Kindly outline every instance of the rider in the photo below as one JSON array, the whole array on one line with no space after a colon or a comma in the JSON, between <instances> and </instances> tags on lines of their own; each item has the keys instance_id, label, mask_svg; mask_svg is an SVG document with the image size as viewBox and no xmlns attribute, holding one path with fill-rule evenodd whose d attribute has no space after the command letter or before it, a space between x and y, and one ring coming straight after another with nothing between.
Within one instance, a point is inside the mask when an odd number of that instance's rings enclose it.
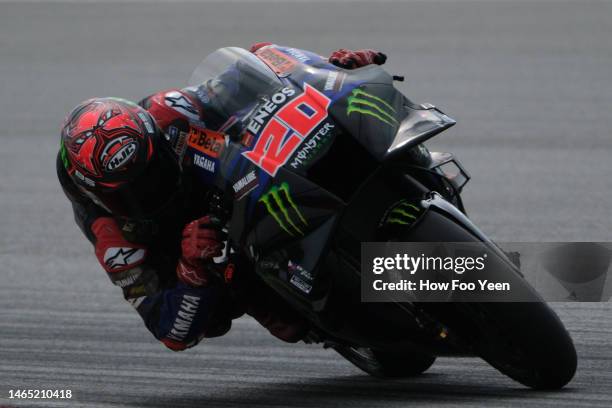
<instances>
[{"instance_id":1,"label":"rider","mask_svg":"<svg viewBox=\"0 0 612 408\"><path fill-rule=\"evenodd\" d=\"M231 328L231 320L247 312L279 339L295 343L303 338L308 330L308 324L248 270L249 266L238 259L232 259L232 263L218 264L211 261L223 254L225 234L221 229L223 209L212 193L195 181L190 172L183 169L180 162L185 133L194 128L204 133L219 134L219 125L207 109L206 96L192 88L162 91L146 98L137 105L119 98L94 98L81 103L68 116L63 126L57 164L58 177L65 193L72 204L77 224L95 248L96 256L114 284L122 288L125 299L134 306L154 336L172 350L179 351L197 344L203 338L223 335ZM374 63L383 64L387 58L383 54L372 50L351 51L342 49L332 53L328 61L343 68L355 68ZM256 43L251 48L251 53L266 47L276 47L270 43ZM209 148L213 154L215 138L213 134Z\"/></svg>"}]
</instances>

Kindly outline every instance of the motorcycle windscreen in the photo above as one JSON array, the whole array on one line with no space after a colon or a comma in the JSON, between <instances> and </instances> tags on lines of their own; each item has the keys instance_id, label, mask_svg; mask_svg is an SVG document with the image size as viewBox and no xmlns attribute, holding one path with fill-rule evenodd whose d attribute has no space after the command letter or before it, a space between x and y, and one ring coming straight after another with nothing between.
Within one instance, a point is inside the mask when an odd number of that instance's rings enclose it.
<instances>
[{"instance_id":1,"label":"motorcycle windscreen","mask_svg":"<svg viewBox=\"0 0 612 408\"><path fill-rule=\"evenodd\" d=\"M208 116L213 115L220 119L228 120L235 116L242 116L264 95L270 95L283 86L283 84L269 67L253 54L241 48L235 47L220 48L206 57L195 69L190 77L188 89L195 93L202 103L206 106Z\"/></svg>"}]
</instances>

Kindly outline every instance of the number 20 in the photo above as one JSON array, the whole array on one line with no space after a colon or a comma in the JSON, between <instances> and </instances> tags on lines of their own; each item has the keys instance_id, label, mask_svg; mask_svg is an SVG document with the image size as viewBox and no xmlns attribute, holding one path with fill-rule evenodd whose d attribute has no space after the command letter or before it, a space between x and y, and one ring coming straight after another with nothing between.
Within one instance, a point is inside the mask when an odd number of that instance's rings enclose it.
<instances>
[{"instance_id":1,"label":"number 20","mask_svg":"<svg viewBox=\"0 0 612 408\"><path fill-rule=\"evenodd\" d=\"M269 174L275 176L279 168L284 165L306 136L316 128L328 115L328 110L331 100L312 86L305 84L304 92L299 96L281 108L267 124L264 128L253 149L242 154Z\"/></svg>"}]
</instances>

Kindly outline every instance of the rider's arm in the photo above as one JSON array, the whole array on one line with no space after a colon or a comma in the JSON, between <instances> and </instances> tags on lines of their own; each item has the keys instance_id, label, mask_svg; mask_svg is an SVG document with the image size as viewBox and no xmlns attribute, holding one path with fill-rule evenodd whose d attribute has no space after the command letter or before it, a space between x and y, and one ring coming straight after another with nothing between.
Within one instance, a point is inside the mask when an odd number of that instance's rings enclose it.
<instances>
[{"instance_id":1,"label":"rider's arm","mask_svg":"<svg viewBox=\"0 0 612 408\"><path fill-rule=\"evenodd\" d=\"M73 206L77 223L94 246L96 255L100 263L107 273L113 284L122 288L124 298L134 306L153 335L171 349L177 351L196 345L203 337L214 337L226 333L231 326L229 297L225 286L221 283L210 282L207 286L194 288L178 281L175 274L176 265L169 264L149 252L146 247L126 240L114 219L85 196L81 194L68 177L58 156L58 176L67 195Z\"/></svg>"},{"instance_id":2,"label":"rider's arm","mask_svg":"<svg viewBox=\"0 0 612 408\"><path fill-rule=\"evenodd\" d=\"M100 217L92 225L96 256L114 285L122 287L124 298L134 306L153 335L171 349L179 351L197 344L202 338L219 336L227 332L231 326L230 303L226 287L220 282L210 282L206 286L192 287L176 280L175 275L176 265L166 261L149 252L145 246L132 243L124 238L115 220L108 217Z\"/></svg>"}]
</instances>

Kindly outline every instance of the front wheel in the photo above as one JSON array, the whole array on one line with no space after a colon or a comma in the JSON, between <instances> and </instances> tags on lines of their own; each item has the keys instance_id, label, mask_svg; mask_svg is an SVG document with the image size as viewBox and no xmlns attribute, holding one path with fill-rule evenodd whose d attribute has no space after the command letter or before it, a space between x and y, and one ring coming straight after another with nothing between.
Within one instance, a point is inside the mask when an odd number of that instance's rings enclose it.
<instances>
[{"instance_id":1,"label":"front wheel","mask_svg":"<svg viewBox=\"0 0 612 408\"><path fill-rule=\"evenodd\" d=\"M471 351L481 357L504 374L523 384L536 389L560 389L574 377L577 364L576 352L571 337L556 314L542 299L522 276L517 268L468 218L447 202L435 195L419 203L427 209L413 227L400 229L388 237L387 241L414 242L488 242L490 259L499 259L499 273L518 292L529 296L531 301L522 303L495 302L421 303L419 307L434 319L451 329L465 343L471 345Z\"/></svg>"},{"instance_id":2,"label":"front wheel","mask_svg":"<svg viewBox=\"0 0 612 408\"><path fill-rule=\"evenodd\" d=\"M577 365L577 356L572 340L555 313L544 302L512 303L503 303L466 303L428 304L422 306L429 314L437 316L438 320L453 328L464 340L473 345L474 352L502 373L527 386L537 389L559 389L566 385L574 376Z\"/></svg>"},{"instance_id":3,"label":"front wheel","mask_svg":"<svg viewBox=\"0 0 612 408\"><path fill-rule=\"evenodd\" d=\"M396 378L417 376L423 373L432 366L435 361L435 357L430 355L413 352L405 352L401 353L381 351L368 348L362 348L346 346L335 346L333 349L354 365L363 371L375 377L384 378Z\"/></svg>"}]
</instances>

